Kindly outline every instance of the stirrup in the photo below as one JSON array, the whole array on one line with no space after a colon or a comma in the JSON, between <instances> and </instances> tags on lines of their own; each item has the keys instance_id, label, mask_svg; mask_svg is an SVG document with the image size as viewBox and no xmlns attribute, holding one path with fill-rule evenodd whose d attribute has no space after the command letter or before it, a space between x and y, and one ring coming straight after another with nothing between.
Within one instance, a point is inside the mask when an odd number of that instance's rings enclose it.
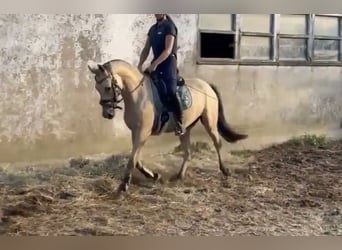
<instances>
[{"instance_id":1,"label":"stirrup","mask_svg":"<svg viewBox=\"0 0 342 250\"><path fill-rule=\"evenodd\" d=\"M175 134L176 136L183 135L185 134L186 130L182 125L178 124L177 123L175 130Z\"/></svg>"},{"instance_id":2,"label":"stirrup","mask_svg":"<svg viewBox=\"0 0 342 250\"><path fill-rule=\"evenodd\" d=\"M176 136L180 136L185 134L185 131L183 130L175 130L175 134Z\"/></svg>"}]
</instances>

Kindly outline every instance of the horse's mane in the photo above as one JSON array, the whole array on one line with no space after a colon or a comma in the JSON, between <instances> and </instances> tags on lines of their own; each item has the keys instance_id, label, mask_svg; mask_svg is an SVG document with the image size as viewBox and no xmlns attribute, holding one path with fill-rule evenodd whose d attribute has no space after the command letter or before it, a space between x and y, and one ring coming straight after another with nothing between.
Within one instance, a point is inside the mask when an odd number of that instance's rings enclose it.
<instances>
[{"instance_id":1,"label":"horse's mane","mask_svg":"<svg viewBox=\"0 0 342 250\"><path fill-rule=\"evenodd\" d=\"M121 63L129 65L132 65L130 63L122 59L112 59L108 61L103 64L104 65L108 65L114 63Z\"/></svg>"},{"instance_id":2,"label":"horse's mane","mask_svg":"<svg viewBox=\"0 0 342 250\"><path fill-rule=\"evenodd\" d=\"M125 66L132 67L134 68L132 64L125 60L121 59L112 59L108 61L103 64L104 67L106 68L116 65L114 64L119 65L120 65L120 64Z\"/></svg>"},{"instance_id":3,"label":"horse's mane","mask_svg":"<svg viewBox=\"0 0 342 250\"><path fill-rule=\"evenodd\" d=\"M106 67L113 63L121 63L126 65L129 66L133 67L130 63L122 59L114 59L110 60L104 63L103 65ZM142 74L148 77L153 78L154 78L154 74L149 72L146 69ZM179 74L179 70L177 66L177 75Z\"/></svg>"},{"instance_id":4,"label":"horse's mane","mask_svg":"<svg viewBox=\"0 0 342 250\"><path fill-rule=\"evenodd\" d=\"M126 65L134 67L132 66L133 65L128 62L122 59L113 59L111 60L110 60L106 62L102 65L107 66L108 66L113 63L121 63ZM142 71L143 74L151 77L151 73L149 73L146 69L143 73Z\"/></svg>"},{"instance_id":5,"label":"horse's mane","mask_svg":"<svg viewBox=\"0 0 342 250\"><path fill-rule=\"evenodd\" d=\"M108 61L103 64L104 67L108 69L110 68L112 64L117 64L121 65L120 64L131 67L136 69L132 64L122 59L112 59ZM154 75L150 73L146 70L143 72L141 72L144 76L150 79L153 79Z\"/></svg>"}]
</instances>

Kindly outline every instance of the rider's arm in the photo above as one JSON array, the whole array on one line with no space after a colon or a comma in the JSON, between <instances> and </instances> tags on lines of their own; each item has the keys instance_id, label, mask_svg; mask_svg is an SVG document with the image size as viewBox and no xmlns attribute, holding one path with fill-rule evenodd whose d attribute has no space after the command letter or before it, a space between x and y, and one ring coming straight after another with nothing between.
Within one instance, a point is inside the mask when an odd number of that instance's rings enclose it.
<instances>
[{"instance_id":1,"label":"rider's arm","mask_svg":"<svg viewBox=\"0 0 342 250\"><path fill-rule=\"evenodd\" d=\"M150 42L150 38L148 36L147 39L146 39L144 47L141 53L139 62L138 66L141 67L146 60L150 52L151 46Z\"/></svg>"},{"instance_id":2,"label":"rider's arm","mask_svg":"<svg viewBox=\"0 0 342 250\"><path fill-rule=\"evenodd\" d=\"M175 37L172 35L167 35L165 39L165 48L163 52L161 54L153 63L157 66L161 63L168 58L172 51L173 46Z\"/></svg>"},{"instance_id":3,"label":"rider's arm","mask_svg":"<svg viewBox=\"0 0 342 250\"><path fill-rule=\"evenodd\" d=\"M161 54L153 63L156 67L157 66L161 63L168 58L172 51L175 39L176 35L177 37L177 32L176 28L173 24L169 23L166 30L165 44L165 48L163 52Z\"/></svg>"}]
</instances>

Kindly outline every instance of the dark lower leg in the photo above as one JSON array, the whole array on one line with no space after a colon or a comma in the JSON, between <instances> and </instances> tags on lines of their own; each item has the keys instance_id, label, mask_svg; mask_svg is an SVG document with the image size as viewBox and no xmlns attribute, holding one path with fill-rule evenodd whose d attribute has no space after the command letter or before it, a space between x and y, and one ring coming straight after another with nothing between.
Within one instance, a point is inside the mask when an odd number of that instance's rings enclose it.
<instances>
[{"instance_id":1,"label":"dark lower leg","mask_svg":"<svg viewBox=\"0 0 342 250\"><path fill-rule=\"evenodd\" d=\"M132 134L132 143L133 147L131 156L128 162L125 172L124 177L118 189L118 192L125 191L127 191L132 179L132 171L138 164L141 150L146 141L147 136L142 136L142 135L141 131L135 132L135 130Z\"/></svg>"},{"instance_id":2,"label":"dark lower leg","mask_svg":"<svg viewBox=\"0 0 342 250\"><path fill-rule=\"evenodd\" d=\"M155 180L159 180L161 177L161 175L152 171L149 169L143 166L142 162L140 161L138 161L136 166L139 171L147 178Z\"/></svg>"},{"instance_id":3,"label":"dark lower leg","mask_svg":"<svg viewBox=\"0 0 342 250\"><path fill-rule=\"evenodd\" d=\"M176 134L181 135L182 135L185 133L185 129L183 126L182 119L183 121L182 111L180 103L177 97L175 96L174 95L172 104L174 119L175 117L176 127Z\"/></svg>"},{"instance_id":4,"label":"dark lower leg","mask_svg":"<svg viewBox=\"0 0 342 250\"><path fill-rule=\"evenodd\" d=\"M131 158L128 163L126 169L125 173L120 185L119 186L117 191L120 193L122 191L126 192L127 191L129 186L131 182L132 177L132 173L131 172L133 168L133 159Z\"/></svg>"},{"instance_id":5,"label":"dark lower leg","mask_svg":"<svg viewBox=\"0 0 342 250\"><path fill-rule=\"evenodd\" d=\"M212 139L214 140L214 145L216 149L217 154L219 163L219 168L224 176L229 176L231 174L229 169L225 168L225 167L222 161L221 154L222 143L220 139L216 136L212 136L216 139Z\"/></svg>"},{"instance_id":6,"label":"dark lower leg","mask_svg":"<svg viewBox=\"0 0 342 250\"><path fill-rule=\"evenodd\" d=\"M205 128L213 142L214 146L216 150L219 164L219 168L224 176L229 176L230 174L230 173L229 169L226 169L222 161L221 153L222 143L218 132L215 126L210 125L210 124L214 124L213 122L211 123L207 116L203 116L201 120Z\"/></svg>"},{"instance_id":7,"label":"dark lower leg","mask_svg":"<svg viewBox=\"0 0 342 250\"><path fill-rule=\"evenodd\" d=\"M190 131L187 131L185 134L180 137L182 149L183 149L183 160L181 168L179 172L178 173L178 179L183 179L185 175L187 168L187 166L191 156L191 148L190 135Z\"/></svg>"},{"instance_id":8,"label":"dark lower leg","mask_svg":"<svg viewBox=\"0 0 342 250\"><path fill-rule=\"evenodd\" d=\"M167 78L163 79L166 85L169 98L169 107L173 114L176 124L176 129L175 134L178 135L182 135L186 132L182 124L182 119L183 119L182 115L182 111L181 104L177 96L177 79L175 76L174 78L170 77L171 78Z\"/></svg>"}]
</instances>

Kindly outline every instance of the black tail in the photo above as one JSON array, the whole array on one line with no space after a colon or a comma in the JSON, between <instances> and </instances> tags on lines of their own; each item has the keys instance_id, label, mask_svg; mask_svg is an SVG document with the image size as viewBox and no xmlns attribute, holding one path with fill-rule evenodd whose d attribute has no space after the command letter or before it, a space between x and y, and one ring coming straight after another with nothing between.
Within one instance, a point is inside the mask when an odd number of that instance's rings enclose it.
<instances>
[{"instance_id":1,"label":"black tail","mask_svg":"<svg viewBox=\"0 0 342 250\"><path fill-rule=\"evenodd\" d=\"M234 143L235 142L239 140L245 139L249 136L245 134L240 134L234 131L226 121L225 117L224 112L221 95L220 94L217 88L213 84L209 84L214 91L217 96L219 105L218 108L218 114L219 112L217 127L218 127L218 131L223 138L228 142Z\"/></svg>"}]
</instances>

